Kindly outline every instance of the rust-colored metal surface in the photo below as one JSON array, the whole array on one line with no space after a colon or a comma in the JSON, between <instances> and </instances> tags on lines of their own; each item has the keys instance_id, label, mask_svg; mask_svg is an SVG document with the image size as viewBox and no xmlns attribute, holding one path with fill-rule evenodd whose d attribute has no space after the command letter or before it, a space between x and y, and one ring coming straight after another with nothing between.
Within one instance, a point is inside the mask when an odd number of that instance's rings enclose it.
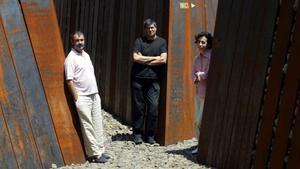
<instances>
[{"instance_id":1,"label":"rust-colored metal surface","mask_svg":"<svg viewBox=\"0 0 300 169\"><path fill-rule=\"evenodd\" d=\"M84 152L79 135L80 127L76 112L72 107L73 105L71 100L68 104L66 95L69 95L64 86L64 67L63 65L65 56L62 43L54 6L52 0L21 0L21 5L29 34L35 57L47 99L58 140L64 161L66 164L81 163L85 161ZM77 127L78 131L75 131Z\"/></svg>"},{"instance_id":2,"label":"rust-colored metal surface","mask_svg":"<svg viewBox=\"0 0 300 169\"><path fill-rule=\"evenodd\" d=\"M300 67L299 69L300 61L300 48L299 50L300 42L300 17L298 14L295 19L295 30L294 35L292 40L291 49L290 55L287 62L288 66L286 72L286 76L284 80L284 94L283 92L278 118L278 124L275 136L275 140L273 144L273 147L270 160L270 169L278 169L285 168L285 160L287 153L289 145L289 139L291 131L292 130L292 133L295 133L291 127L295 125L294 120L295 116L299 116L299 114L295 114L297 102L299 102L300 86ZM292 154L299 157L300 153L298 150L298 154ZM295 137L292 139L296 139L296 135L292 135ZM296 122L299 123L299 121Z\"/></svg>"},{"instance_id":3,"label":"rust-colored metal surface","mask_svg":"<svg viewBox=\"0 0 300 169\"><path fill-rule=\"evenodd\" d=\"M299 135L300 118L299 113L300 88L299 53L300 25L299 8L296 1L284 1L278 4L273 1L244 1L230 0L228 1L220 1L216 23L215 36L210 67L208 87L199 144L199 161L218 168L231 169L251 168L262 169L299 168L299 156L300 152Z\"/></svg>"},{"instance_id":4,"label":"rust-colored metal surface","mask_svg":"<svg viewBox=\"0 0 300 169\"><path fill-rule=\"evenodd\" d=\"M2 18L0 18L0 86L0 105L1 103L0 118L1 127L0 142L1 153L0 162L0 168L17 168L19 167L29 169L32 167L35 168L41 168L42 166L40 161L38 155L37 149L34 142L34 137L31 130L30 123L27 117L26 113L27 113L18 82L11 54L3 26Z\"/></svg>"},{"instance_id":5,"label":"rust-colored metal surface","mask_svg":"<svg viewBox=\"0 0 300 169\"><path fill-rule=\"evenodd\" d=\"M166 112L165 131L165 144L170 144L175 143L179 140L188 139L194 137L194 94L195 92L192 80L192 68L195 57L199 52L194 43L194 35L203 31L207 31L213 33L212 25L208 31L208 29L207 20L214 21L215 19L213 14L209 19L207 16L207 4L205 0L192 0L186 1L172 0L170 1L169 18L169 27L168 50L168 59L167 82ZM217 9L212 5L210 9Z\"/></svg>"},{"instance_id":6,"label":"rust-colored metal surface","mask_svg":"<svg viewBox=\"0 0 300 169\"><path fill-rule=\"evenodd\" d=\"M2 0L0 3L1 27L4 33L1 44L9 49L3 54L2 63L3 80L4 82L2 88L4 93L8 95L4 94L1 101L1 105L7 127L9 132L11 144L14 151L17 164L20 168L50 168L52 163L56 163L58 165L62 165L63 161L52 122L51 116L38 71L28 35L21 8L18 0Z\"/></svg>"},{"instance_id":7,"label":"rust-colored metal surface","mask_svg":"<svg viewBox=\"0 0 300 169\"><path fill-rule=\"evenodd\" d=\"M277 110L277 104L273 104L278 102L280 98L280 92L282 83L281 82L284 75L282 72L282 67L284 67L286 56L285 54L288 49L289 37L291 28L293 24L292 19L293 13L291 12L293 8L293 0L286 0L288 1L283 1L282 5L280 9L280 14L278 18L279 22L278 25L277 36L275 44L274 53L272 57L272 63L268 82L267 86L268 92L266 95L266 100L264 104L263 111L264 113L262 118L263 120L259 139L257 145L257 151L254 165L256 169L264 169L266 164L268 160L269 145L272 140L272 133L273 123L277 113L276 108Z\"/></svg>"}]
</instances>

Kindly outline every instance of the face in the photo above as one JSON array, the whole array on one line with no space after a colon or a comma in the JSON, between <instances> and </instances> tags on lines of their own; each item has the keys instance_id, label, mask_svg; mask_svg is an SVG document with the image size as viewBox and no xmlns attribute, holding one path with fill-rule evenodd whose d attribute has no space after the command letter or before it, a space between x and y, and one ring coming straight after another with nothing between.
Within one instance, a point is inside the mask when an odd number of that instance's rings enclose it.
<instances>
[{"instance_id":1,"label":"face","mask_svg":"<svg viewBox=\"0 0 300 169\"><path fill-rule=\"evenodd\" d=\"M201 51L205 51L206 50L208 45L207 42L207 38L204 36L203 36L199 38L197 43L196 43L199 50Z\"/></svg>"},{"instance_id":2,"label":"face","mask_svg":"<svg viewBox=\"0 0 300 169\"><path fill-rule=\"evenodd\" d=\"M77 52L81 53L85 46L85 40L84 35L75 34L73 37L72 43L73 47Z\"/></svg>"},{"instance_id":3,"label":"face","mask_svg":"<svg viewBox=\"0 0 300 169\"><path fill-rule=\"evenodd\" d=\"M156 34L157 29L154 24L152 24L147 27L145 29L146 36L149 38L153 38L157 35Z\"/></svg>"}]
</instances>

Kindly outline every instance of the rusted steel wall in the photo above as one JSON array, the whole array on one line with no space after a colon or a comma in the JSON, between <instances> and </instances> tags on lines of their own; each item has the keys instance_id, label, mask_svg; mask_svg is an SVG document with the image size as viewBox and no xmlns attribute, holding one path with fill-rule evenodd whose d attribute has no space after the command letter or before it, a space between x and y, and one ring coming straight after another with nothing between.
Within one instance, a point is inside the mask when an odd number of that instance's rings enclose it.
<instances>
[{"instance_id":1,"label":"rusted steel wall","mask_svg":"<svg viewBox=\"0 0 300 169\"><path fill-rule=\"evenodd\" d=\"M130 74L132 62L132 56L133 46L135 39L143 34L143 21L147 18L151 18L158 22L158 34L167 39L168 33L168 1L154 0L88 0L66 0L62 1L55 1L57 13L66 54L70 49L70 34L76 30L80 30L85 33L87 41L86 50L90 55L95 68L95 72L100 92L103 107L127 122L131 122L131 101L130 78Z\"/></svg>"},{"instance_id":2,"label":"rusted steel wall","mask_svg":"<svg viewBox=\"0 0 300 169\"><path fill-rule=\"evenodd\" d=\"M82 163L85 161L83 148L79 138L80 134L80 126L76 112L73 106L72 99L67 100L68 91L65 91L64 82L64 67L63 65L65 56L59 29L54 5L52 0L20 0L22 9L31 41L31 43L41 78L52 117L53 122L63 157L66 164L78 163ZM51 123L51 120L47 123Z\"/></svg>"},{"instance_id":3,"label":"rusted steel wall","mask_svg":"<svg viewBox=\"0 0 300 169\"><path fill-rule=\"evenodd\" d=\"M255 169L263 169L270 165L270 169L278 169L282 168L293 169L299 168L300 152L300 132L300 116L299 112L300 106L300 47L300 14L299 2L290 0L289 1L285 1L280 4L279 13L277 17L277 24L275 30L273 44L272 55L266 79L266 91L264 95L264 104L261 110L263 113L260 117L259 121L260 125L257 131L256 153L253 159L253 165Z\"/></svg>"},{"instance_id":4,"label":"rusted steel wall","mask_svg":"<svg viewBox=\"0 0 300 169\"><path fill-rule=\"evenodd\" d=\"M25 24L22 11L18 0L2 0L0 3L0 22L1 50L0 54L1 64L1 80L0 85L1 93L0 102L1 108L0 123L2 132L0 139L1 145L0 168L50 168L52 163L63 165L63 160L55 132L50 112L41 81L38 69Z\"/></svg>"},{"instance_id":5,"label":"rusted steel wall","mask_svg":"<svg viewBox=\"0 0 300 169\"><path fill-rule=\"evenodd\" d=\"M165 143L168 144L174 143L179 140L188 139L194 137L194 86L192 80L192 68L195 57L198 53L198 50L194 43L194 35L203 31L207 31L213 33L215 16L216 14L217 0L212 1L198 0L190 0L185 2L178 0L170 0L169 25L168 54L167 86L166 109L166 120ZM211 11L206 10L211 8Z\"/></svg>"},{"instance_id":6,"label":"rusted steel wall","mask_svg":"<svg viewBox=\"0 0 300 169\"><path fill-rule=\"evenodd\" d=\"M209 75L209 81L199 144L199 160L217 168L230 169L252 168L259 169L299 168L300 147L299 136L299 128L300 124L299 117L300 82L299 55L300 30L299 7L296 1L263 1L247 1L219 1L219 5L215 29L215 36Z\"/></svg>"}]
</instances>

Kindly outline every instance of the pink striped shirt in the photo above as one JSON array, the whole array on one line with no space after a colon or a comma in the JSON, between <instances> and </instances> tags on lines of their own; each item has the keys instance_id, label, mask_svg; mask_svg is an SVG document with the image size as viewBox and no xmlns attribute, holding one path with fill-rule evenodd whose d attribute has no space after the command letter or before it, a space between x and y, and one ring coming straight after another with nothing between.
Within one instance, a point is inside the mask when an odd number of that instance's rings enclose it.
<instances>
[{"instance_id":1,"label":"pink striped shirt","mask_svg":"<svg viewBox=\"0 0 300 169\"><path fill-rule=\"evenodd\" d=\"M211 50L209 49L207 49L202 56L200 53L196 58L194 62L192 76L195 83L196 89L196 95L201 97L205 97L207 81L207 76L209 68L210 59L211 55ZM200 75L201 80L196 82L195 82L196 76L197 78L196 73L198 72L204 72L204 74Z\"/></svg>"}]
</instances>

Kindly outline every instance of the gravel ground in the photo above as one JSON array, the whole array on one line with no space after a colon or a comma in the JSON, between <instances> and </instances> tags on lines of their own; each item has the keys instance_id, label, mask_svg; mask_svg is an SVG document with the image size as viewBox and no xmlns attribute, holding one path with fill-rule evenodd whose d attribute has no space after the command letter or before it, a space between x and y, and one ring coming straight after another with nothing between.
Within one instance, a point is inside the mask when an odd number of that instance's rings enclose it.
<instances>
[{"instance_id":1,"label":"gravel ground","mask_svg":"<svg viewBox=\"0 0 300 169\"><path fill-rule=\"evenodd\" d=\"M107 154L111 157L107 163L103 164L99 164L91 163L87 162L83 164L75 164L67 166L60 167L60 169L101 169L99 168L108 169L164 169L168 169L172 168L177 169L211 169L204 166L199 165L196 160L196 156L191 155L190 151L198 144L195 138L193 139L183 141L176 144L166 146L152 145L145 143L139 145L135 145L132 141L131 133L132 132L130 127L122 124L111 115L108 113L103 111L104 121L104 126L106 134L106 150ZM57 168L55 164L53 164L51 169Z\"/></svg>"}]
</instances>

